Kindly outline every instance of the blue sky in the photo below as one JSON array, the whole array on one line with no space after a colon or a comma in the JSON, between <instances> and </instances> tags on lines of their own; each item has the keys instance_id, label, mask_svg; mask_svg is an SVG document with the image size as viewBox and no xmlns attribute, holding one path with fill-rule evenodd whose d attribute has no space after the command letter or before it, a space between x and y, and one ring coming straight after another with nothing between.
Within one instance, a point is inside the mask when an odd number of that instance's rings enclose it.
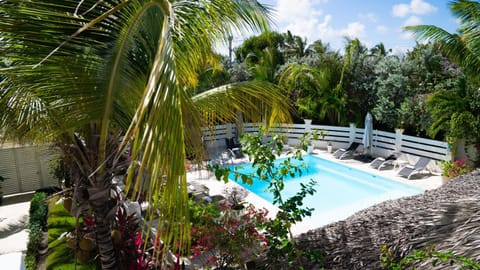
<instances>
[{"instance_id":1,"label":"blue sky","mask_svg":"<svg viewBox=\"0 0 480 270\"><path fill-rule=\"evenodd\" d=\"M448 7L448 1L442 0L258 0L263 4L267 5L275 10L274 15L276 23L273 30L283 32L289 30L294 34L306 38L309 44L318 39L330 44L330 48L343 50L345 43L344 37L357 38L369 48L381 42L385 43L386 49L392 49L395 53L407 51L415 45L415 39L408 33L401 30L405 25L430 24L438 26L455 33L457 24ZM239 35L234 37L235 45L240 44L244 38Z\"/></svg>"}]
</instances>

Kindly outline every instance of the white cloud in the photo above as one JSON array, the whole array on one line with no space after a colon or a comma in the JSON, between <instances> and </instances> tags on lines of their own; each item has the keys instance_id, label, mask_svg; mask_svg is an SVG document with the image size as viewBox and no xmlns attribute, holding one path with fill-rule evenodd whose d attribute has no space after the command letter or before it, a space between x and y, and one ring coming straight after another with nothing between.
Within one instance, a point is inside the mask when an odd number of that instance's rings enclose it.
<instances>
[{"instance_id":1,"label":"white cloud","mask_svg":"<svg viewBox=\"0 0 480 270\"><path fill-rule=\"evenodd\" d=\"M360 38L365 36L365 26L360 22L350 22L344 27L332 27L333 16L329 14L324 14L321 8L323 3L327 3L327 0L300 0L296 1L286 0L278 0L276 5L278 24L280 33L289 30L294 34L307 38L307 42L311 43L316 40L320 39L324 42L329 43L334 48L339 48L343 47L342 41L342 37L346 36L350 38ZM365 15L368 20L377 20L373 12Z\"/></svg>"},{"instance_id":2,"label":"white cloud","mask_svg":"<svg viewBox=\"0 0 480 270\"><path fill-rule=\"evenodd\" d=\"M326 0L300 0L296 1L284 0L277 0L276 11L277 9L276 17L281 28L279 31L284 32L289 29L295 35L307 38L307 42L313 42L317 26L320 23L319 19L323 15L323 11L318 7L318 3L322 3Z\"/></svg>"},{"instance_id":3,"label":"white cloud","mask_svg":"<svg viewBox=\"0 0 480 270\"><path fill-rule=\"evenodd\" d=\"M410 16L403 24L404 28L406 26L418 25L423 24L423 22L420 17L414 16Z\"/></svg>"},{"instance_id":4,"label":"white cloud","mask_svg":"<svg viewBox=\"0 0 480 270\"><path fill-rule=\"evenodd\" d=\"M428 14L433 13L437 11L437 8L434 6L426 2L424 2L421 0L412 0L410 4L410 8L411 8L413 14L419 14L417 15Z\"/></svg>"},{"instance_id":5,"label":"white cloud","mask_svg":"<svg viewBox=\"0 0 480 270\"><path fill-rule=\"evenodd\" d=\"M340 30L340 34L343 36L345 36L351 38L357 38L364 37L365 35L365 25L359 22L352 22L347 25L347 28L343 29Z\"/></svg>"},{"instance_id":6,"label":"white cloud","mask_svg":"<svg viewBox=\"0 0 480 270\"><path fill-rule=\"evenodd\" d=\"M314 1L310 0L300 0L296 1L284 0L278 0L276 7L277 13L277 17L279 21L291 21L296 19L294 18L306 19L322 15L323 12L319 9L314 8Z\"/></svg>"},{"instance_id":7,"label":"white cloud","mask_svg":"<svg viewBox=\"0 0 480 270\"><path fill-rule=\"evenodd\" d=\"M393 16L398 17L405 17L411 14L419 15L423 15L432 13L437 12L438 8L429 3L422 0L411 0L410 4L405 4L405 3L394 5L392 8L392 12Z\"/></svg>"},{"instance_id":8,"label":"white cloud","mask_svg":"<svg viewBox=\"0 0 480 270\"><path fill-rule=\"evenodd\" d=\"M410 8L409 5L405 4L398 4L393 6L392 11L393 16L398 17L404 17L410 12Z\"/></svg>"},{"instance_id":9,"label":"white cloud","mask_svg":"<svg viewBox=\"0 0 480 270\"><path fill-rule=\"evenodd\" d=\"M383 25L380 25L376 26L377 33L378 32L382 34L384 34L388 33L389 29L389 28Z\"/></svg>"}]
</instances>

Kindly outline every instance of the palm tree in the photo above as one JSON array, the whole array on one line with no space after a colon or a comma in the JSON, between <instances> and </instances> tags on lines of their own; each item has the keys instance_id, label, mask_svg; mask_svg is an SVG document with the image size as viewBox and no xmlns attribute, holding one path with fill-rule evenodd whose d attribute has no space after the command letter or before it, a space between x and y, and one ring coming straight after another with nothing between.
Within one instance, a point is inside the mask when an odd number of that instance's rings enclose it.
<instances>
[{"instance_id":1,"label":"palm tree","mask_svg":"<svg viewBox=\"0 0 480 270\"><path fill-rule=\"evenodd\" d=\"M343 114L342 107L343 102L341 97L337 96L331 87L331 76L328 69L320 69L303 64L293 63L287 66L282 72L279 77L279 84L289 91L288 93L295 102L298 107L298 111L305 117L310 118L314 118L322 121L326 120L330 123L335 123L339 121L339 117Z\"/></svg>"},{"instance_id":2,"label":"palm tree","mask_svg":"<svg viewBox=\"0 0 480 270\"><path fill-rule=\"evenodd\" d=\"M317 40L315 41L307 47L306 52L307 55L318 54L323 54L327 53L330 49L330 47L328 43L324 44L321 40Z\"/></svg>"},{"instance_id":3,"label":"palm tree","mask_svg":"<svg viewBox=\"0 0 480 270\"><path fill-rule=\"evenodd\" d=\"M432 25L426 25L408 26L405 29L414 33L417 38L436 42L440 51L446 55L451 61L457 63L467 74L477 78L480 71L480 43L478 42L480 35L480 3L477 1L463 0L458 0L450 2L450 7L451 11L458 19L460 26L457 33L451 33L439 27Z\"/></svg>"},{"instance_id":4,"label":"palm tree","mask_svg":"<svg viewBox=\"0 0 480 270\"><path fill-rule=\"evenodd\" d=\"M450 2L450 7L451 11L458 19L459 24L458 33L451 33L439 27L431 25L419 25L406 27L406 30L413 32L417 38L435 42L435 46L448 58L459 66L466 75L467 82L462 82L463 78L459 79L459 87L455 87L453 91L443 91L434 93L429 99L427 103L429 106L433 119L433 123L429 131L433 136L440 131L446 131L446 135L458 137L472 138L474 143L478 143L480 139L478 128L480 121L478 114L478 107L474 101L478 95L478 86L480 79L478 75L480 71L480 5L479 1L459 0Z\"/></svg>"},{"instance_id":5,"label":"palm tree","mask_svg":"<svg viewBox=\"0 0 480 270\"><path fill-rule=\"evenodd\" d=\"M226 40L232 28L262 30L268 26L268 10L256 2L239 0L197 1L142 0L138 1L52 0L33 2L18 0L2 0L0 7L0 34L2 56L9 67L0 70L3 79L0 83L0 106L4 112L0 118L0 124L6 136L23 140L57 142L73 162L71 169L76 202L75 215L80 215L92 208L102 269L119 269L110 235L110 224L118 206L109 197L113 179L127 172L125 181L132 198L144 192L151 206L162 219L157 225L157 231L162 232L163 256L169 248L184 249L189 239L185 161L185 150L188 145L201 155L201 127L214 121L235 119L237 109L253 119L268 114L270 122L288 119L288 106L275 87L259 82L232 84L192 97L187 90L195 84L197 72L206 59L212 59L212 45L219 39ZM124 158L123 153L127 146L131 148L129 160ZM261 103L263 111L255 108Z\"/></svg>"},{"instance_id":6,"label":"palm tree","mask_svg":"<svg viewBox=\"0 0 480 270\"><path fill-rule=\"evenodd\" d=\"M300 36L292 35L291 31L286 31L288 32L283 34L284 38L284 53L286 58L293 58L291 57L300 58L306 55L306 46L307 42L306 39L302 39Z\"/></svg>"},{"instance_id":7,"label":"palm tree","mask_svg":"<svg viewBox=\"0 0 480 270\"><path fill-rule=\"evenodd\" d=\"M388 55L388 53L391 53L392 51L392 49L386 50L385 45L381 42L380 42L370 49L370 51L371 55L379 59L380 59Z\"/></svg>"}]
</instances>

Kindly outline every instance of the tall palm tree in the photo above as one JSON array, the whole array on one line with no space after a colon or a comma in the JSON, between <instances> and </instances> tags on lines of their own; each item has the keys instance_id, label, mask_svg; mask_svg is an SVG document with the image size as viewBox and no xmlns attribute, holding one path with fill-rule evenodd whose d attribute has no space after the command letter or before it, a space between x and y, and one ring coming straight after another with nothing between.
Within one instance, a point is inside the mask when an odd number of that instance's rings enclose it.
<instances>
[{"instance_id":1,"label":"tall palm tree","mask_svg":"<svg viewBox=\"0 0 480 270\"><path fill-rule=\"evenodd\" d=\"M459 24L458 33L451 33L439 27L432 25L425 25L409 26L404 29L412 32L417 38L436 42L440 51L446 55L450 60L456 63L463 68L466 73L475 77L479 75L480 69L480 4L478 1L462 0L455 0L450 3L450 7L451 11L458 19Z\"/></svg>"},{"instance_id":2,"label":"tall palm tree","mask_svg":"<svg viewBox=\"0 0 480 270\"><path fill-rule=\"evenodd\" d=\"M96 235L102 269L119 269L110 235L111 217L116 213L116 206L109 197L113 179L127 172L128 193L134 196L144 192L151 206L162 219L157 225L157 232L162 232L163 251L172 248L179 250L185 247L189 239L185 161L185 150L188 145L201 152L201 127L219 119L230 120L235 118L237 109L253 119L268 114L270 122L288 119L288 106L275 87L259 82L231 84L193 97L187 91L195 82L199 66L213 56L211 48L218 39L226 39L232 28L262 30L268 26L268 10L255 1L238 0L192 1L142 0L137 1L53 0L34 2L19 0L0 0L0 26L1 54L8 66L0 70L0 107L4 113L0 116L0 124L6 135L16 139L57 142L73 161L72 172L78 216L91 208L95 219ZM129 160L122 156L127 146L131 147ZM213 114L219 117L205 117Z\"/></svg>"}]
</instances>

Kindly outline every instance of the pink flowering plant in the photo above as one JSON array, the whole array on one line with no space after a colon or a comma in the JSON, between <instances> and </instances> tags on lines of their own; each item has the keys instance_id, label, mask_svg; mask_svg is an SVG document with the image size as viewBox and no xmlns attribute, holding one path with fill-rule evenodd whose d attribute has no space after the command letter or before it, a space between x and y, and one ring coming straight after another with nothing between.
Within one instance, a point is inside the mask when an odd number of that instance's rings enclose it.
<instances>
[{"instance_id":1,"label":"pink flowering plant","mask_svg":"<svg viewBox=\"0 0 480 270\"><path fill-rule=\"evenodd\" d=\"M472 170L468 165L467 162L467 158L463 158L453 161L442 161L441 163L443 168L443 172L442 175L446 176L452 179L460 175L466 174Z\"/></svg>"},{"instance_id":2,"label":"pink flowering plant","mask_svg":"<svg viewBox=\"0 0 480 270\"><path fill-rule=\"evenodd\" d=\"M247 206L245 212L240 215L236 214L231 204L225 202L218 204L213 203L211 204L197 205L196 211L201 215L192 215L191 236L192 240L191 249L191 258L193 259L204 254L208 257L206 262L207 266L215 267L221 269L238 265L242 265L264 251L267 245L266 238L258 229L263 223L267 221L267 210L257 210L251 205ZM211 209L217 207L219 211L216 213L212 212ZM197 209L201 207L207 208L205 211Z\"/></svg>"}]
</instances>

